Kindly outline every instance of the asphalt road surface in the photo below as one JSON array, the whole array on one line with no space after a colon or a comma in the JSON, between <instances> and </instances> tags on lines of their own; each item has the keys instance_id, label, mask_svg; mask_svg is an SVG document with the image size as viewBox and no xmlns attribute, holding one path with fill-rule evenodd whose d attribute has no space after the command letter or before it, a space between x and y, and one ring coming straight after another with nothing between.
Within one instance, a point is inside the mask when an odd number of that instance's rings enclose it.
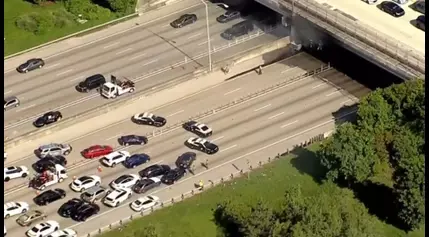
<instances>
[{"instance_id":1,"label":"asphalt road surface","mask_svg":"<svg viewBox=\"0 0 429 237\"><path fill-rule=\"evenodd\" d=\"M258 159L265 159L285 150L285 148L323 132L331 130L334 126L332 113L345 105L353 104L357 99L351 93L365 94L370 90L332 69L317 76L295 81L280 89L200 120L214 129L214 134L208 139L220 146L220 151L214 155L206 155L197 151L195 176L189 174L176 184L169 187L163 186L153 191L153 195L157 195L164 201L188 191L201 179L206 182L220 178L245 165L248 159L255 165ZM103 185L107 186L111 181L122 174L135 173L149 165L157 163L173 165L176 158L181 154L189 150L183 145L187 139L194 135L179 128L150 139L148 144L144 146L119 147L116 140L122 134L145 134L155 129L145 126L138 126L127 120L122 123L110 126L98 132L82 137L70 142L74 149L68 157L69 164L68 169L70 178L51 188L64 188L67 192L66 198L44 207L36 207L32 200L36 195L35 190L20 186L26 180L14 180L5 185L5 201L24 201L30 204L32 209L41 209L48 215L48 219L58 220L62 228L70 227L82 234L90 232L132 214L128 203L143 195L134 194L132 198L121 206L113 209L100 204L102 212L83 223L77 223L69 219L60 218L56 213L60 205L68 199L79 196L68 188L73 176L78 176L95 174L101 177ZM301 72L297 64L281 62L267 67L262 75L252 73L215 88L208 92L163 108L154 112L167 118L170 125L208 109L222 105L248 94L293 77ZM96 171L99 164L98 159L86 160L79 155L79 151L93 144L109 144L118 149L124 149L132 153L148 153L152 159L148 164L129 171L121 165L111 168L103 168L102 172ZM22 236L28 228L19 227L15 222L16 216L5 221L9 236ZM317 66L322 64L305 54L300 54L300 64ZM13 165L25 165L29 167L37 159L25 157ZM209 159L209 170L197 164ZM340 85L347 90L340 90L331 84Z\"/></svg>"},{"instance_id":2,"label":"asphalt road surface","mask_svg":"<svg viewBox=\"0 0 429 237\"><path fill-rule=\"evenodd\" d=\"M103 98L95 91L88 94L77 92L74 87L85 78L96 73L101 73L110 81L110 74L119 77L126 77L135 81L137 92L151 89L171 80L190 73L196 69L207 66L208 62L205 10L203 4L184 11L180 11L159 20L87 46L82 47L48 59L44 68L23 74L13 71L5 73L4 96L17 96L21 101L21 106L5 112L4 128L5 136L12 138L37 129L31 124L36 118L48 111L55 110L61 111L64 118L69 117L100 106L110 101ZM287 35L287 31L278 29L269 33L256 35L257 31L268 29L255 21L255 30L247 36L242 37L240 41L228 41L221 38L220 34L232 25L244 20L240 18L224 24L216 23L216 17L224 13L225 9L210 5L209 14L209 20L212 48L212 62L218 62L242 52ZM172 28L169 23L184 13L192 13L197 15L199 19L196 23L177 29Z\"/></svg>"}]
</instances>

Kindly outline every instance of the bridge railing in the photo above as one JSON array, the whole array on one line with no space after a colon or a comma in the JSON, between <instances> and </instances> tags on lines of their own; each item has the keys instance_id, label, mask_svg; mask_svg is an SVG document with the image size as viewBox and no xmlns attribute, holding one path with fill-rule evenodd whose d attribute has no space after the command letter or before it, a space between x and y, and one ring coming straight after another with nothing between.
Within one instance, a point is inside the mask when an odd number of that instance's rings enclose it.
<instances>
[{"instance_id":1,"label":"bridge railing","mask_svg":"<svg viewBox=\"0 0 429 237\"><path fill-rule=\"evenodd\" d=\"M333 11L326 6L318 3L313 0L278 0L279 6L283 6L292 11L292 4L293 6L293 12L307 19L308 13L316 17L321 21L323 21L331 25L353 37L371 46L404 64L424 74L425 70L425 58L424 54L419 52L415 49L392 38L374 29L348 17L339 12ZM275 3L276 0L269 0Z\"/></svg>"}]
</instances>

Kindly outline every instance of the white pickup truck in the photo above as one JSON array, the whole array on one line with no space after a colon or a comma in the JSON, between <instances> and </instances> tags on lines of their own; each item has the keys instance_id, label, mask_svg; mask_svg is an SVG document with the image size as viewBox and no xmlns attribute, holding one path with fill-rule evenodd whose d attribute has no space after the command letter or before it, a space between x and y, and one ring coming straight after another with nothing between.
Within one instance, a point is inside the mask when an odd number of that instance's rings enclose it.
<instances>
[{"instance_id":1,"label":"white pickup truck","mask_svg":"<svg viewBox=\"0 0 429 237\"><path fill-rule=\"evenodd\" d=\"M61 183L64 179L68 178L67 172L65 168L65 167L62 166L58 164L55 164L55 166L52 170L48 170L40 174L33 178L30 182L30 186L34 188L39 190L43 190L47 187L53 185L57 183Z\"/></svg>"},{"instance_id":2,"label":"white pickup truck","mask_svg":"<svg viewBox=\"0 0 429 237\"><path fill-rule=\"evenodd\" d=\"M102 96L109 99L111 98L115 98L122 95L126 93L130 93L134 92L135 88L135 83L130 80L126 79L122 81L117 79L113 76L111 76L111 82L107 82L103 84L101 91Z\"/></svg>"}]
</instances>

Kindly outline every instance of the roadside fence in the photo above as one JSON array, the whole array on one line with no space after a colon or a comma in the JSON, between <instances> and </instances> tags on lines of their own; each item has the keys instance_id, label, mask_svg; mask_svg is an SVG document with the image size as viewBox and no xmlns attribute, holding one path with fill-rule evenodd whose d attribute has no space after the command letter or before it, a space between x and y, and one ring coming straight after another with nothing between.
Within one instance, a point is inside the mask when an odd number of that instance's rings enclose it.
<instances>
[{"instance_id":1,"label":"roadside fence","mask_svg":"<svg viewBox=\"0 0 429 237\"><path fill-rule=\"evenodd\" d=\"M246 167L219 179L215 180L209 180L208 185L204 185L203 189L197 188L198 187L193 188L189 191L165 201L160 202L159 204L151 208L132 214L128 217L111 223L96 230L86 234L79 236L84 237L91 237L96 236L109 231L117 229L121 230L127 226L127 223L131 222L131 221L150 214L165 207L171 206L193 196L197 195L206 190L216 186L220 184L224 184L236 178L243 177L250 177L250 172L256 169L260 168L264 165L280 159L285 157L286 155L293 154L294 150L300 148L305 148L310 145L317 142L323 141L331 135L332 131L320 134L293 146L286 149L283 153L279 153L274 157L269 157L264 161L260 161L252 162L248 160L247 167Z\"/></svg>"},{"instance_id":2,"label":"roadside fence","mask_svg":"<svg viewBox=\"0 0 429 237\"><path fill-rule=\"evenodd\" d=\"M416 50L371 27L368 27L355 19L348 17L339 11L335 11L324 5L318 3L313 0L269 0L280 6L279 3L295 13L317 24L325 22L332 26L365 43L388 55L402 63L424 74L425 70L425 56Z\"/></svg>"}]
</instances>

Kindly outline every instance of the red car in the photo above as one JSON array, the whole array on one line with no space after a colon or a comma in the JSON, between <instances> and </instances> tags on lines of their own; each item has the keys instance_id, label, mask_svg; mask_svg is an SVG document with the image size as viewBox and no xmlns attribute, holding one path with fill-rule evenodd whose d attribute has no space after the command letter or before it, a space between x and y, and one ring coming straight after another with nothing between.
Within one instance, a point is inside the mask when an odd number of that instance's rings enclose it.
<instances>
[{"instance_id":1,"label":"red car","mask_svg":"<svg viewBox=\"0 0 429 237\"><path fill-rule=\"evenodd\" d=\"M107 145L95 145L83 150L81 153L83 157L88 158L93 158L106 155L111 153L112 151L113 153L113 148Z\"/></svg>"}]
</instances>

